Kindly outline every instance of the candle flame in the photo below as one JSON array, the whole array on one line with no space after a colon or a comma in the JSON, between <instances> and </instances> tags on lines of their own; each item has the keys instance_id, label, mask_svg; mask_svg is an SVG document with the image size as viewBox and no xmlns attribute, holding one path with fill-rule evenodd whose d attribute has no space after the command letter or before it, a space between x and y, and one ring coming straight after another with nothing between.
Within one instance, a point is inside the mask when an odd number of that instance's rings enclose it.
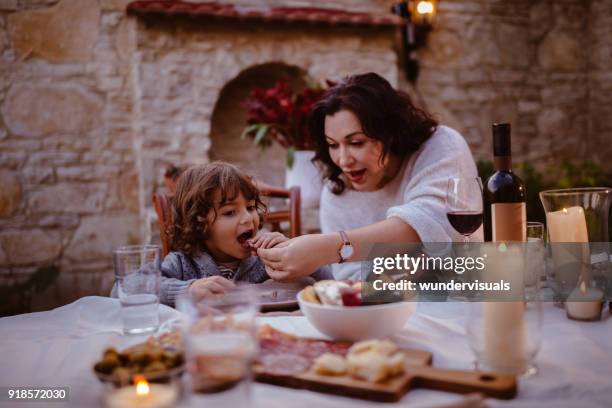
<instances>
[{"instance_id":1,"label":"candle flame","mask_svg":"<svg viewBox=\"0 0 612 408\"><path fill-rule=\"evenodd\" d=\"M433 14L434 8L433 3L430 1L419 1L416 8L418 13L421 14Z\"/></svg>"},{"instance_id":2,"label":"candle flame","mask_svg":"<svg viewBox=\"0 0 612 408\"><path fill-rule=\"evenodd\" d=\"M148 382L143 378L139 378L137 381L136 387L136 391L138 396L144 396L148 395L150 391Z\"/></svg>"},{"instance_id":3,"label":"candle flame","mask_svg":"<svg viewBox=\"0 0 612 408\"><path fill-rule=\"evenodd\" d=\"M582 281L580 285L580 291L582 295L586 294L586 286L584 281Z\"/></svg>"}]
</instances>

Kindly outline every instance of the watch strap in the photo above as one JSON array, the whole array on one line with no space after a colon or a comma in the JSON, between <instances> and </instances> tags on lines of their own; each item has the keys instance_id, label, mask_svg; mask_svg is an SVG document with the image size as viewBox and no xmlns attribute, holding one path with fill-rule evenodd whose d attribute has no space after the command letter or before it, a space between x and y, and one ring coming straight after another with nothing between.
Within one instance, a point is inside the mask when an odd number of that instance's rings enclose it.
<instances>
[{"instance_id":1,"label":"watch strap","mask_svg":"<svg viewBox=\"0 0 612 408\"><path fill-rule=\"evenodd\" d=\"M339 257L340 259L338 263L343 263L347 261L342 255L342 249L346 246L350 246L351 244L349 239L348 236L345 231L339 231L339 234L343 242L343 243L339 250Z\"/></svg>"}]
</instances>

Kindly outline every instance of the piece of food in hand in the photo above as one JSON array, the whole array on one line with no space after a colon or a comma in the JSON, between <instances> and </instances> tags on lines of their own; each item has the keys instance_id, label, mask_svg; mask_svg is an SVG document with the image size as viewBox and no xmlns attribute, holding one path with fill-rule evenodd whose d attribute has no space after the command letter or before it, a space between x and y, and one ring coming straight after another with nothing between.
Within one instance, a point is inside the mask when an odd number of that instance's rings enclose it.
<instances>
[{"instance_id":1,"label":"piece of food in hand","mask_svg":"<svg viewBox=\"0 0 612 408\"><path fill-rule=\"evenodd\" d=\"M314 362L312 368L315 373L323 375L336 376L342 375L346 374L347 370L347 363L345 358L339 355L331 353L325 353L317 358Z\"/></svg>"},{"instance_id":2,"label":"piece of food in hand","mask_svg":"<svg viewBox=\"0 0 612 408\"><path fill-rule=\"evenodd\" d=\"M350 288L346 283L340 281L330 280L323 280L315 283L314 285L314 289L318 297L322 304L329 305L333 305L342 306L342 299L340 291L341 288Z\"/></svg>"},{"instance_id":3,"label":"piece of food in hand","mask_svg":"<svg viewBox=\"0 0 612 408\"><path fill-rule=\"evenodd\" d=\"M304 300L305 300L312 303L319 304L321 303L313 287L314 286L308 286L304 289L303 296Z\"/></svg>"},{"instance_id":4,"label":"piece of food in hand","mask_svg":"<svg viewBox=\"0 0 612 408\"><path fill-rule=\"evenodd\" d=\"M361 292L357 290L352 287L341 287L340 290L342 302L343 306L360 306L362 303L361 296Z\"/></svg>"}]
</instances>

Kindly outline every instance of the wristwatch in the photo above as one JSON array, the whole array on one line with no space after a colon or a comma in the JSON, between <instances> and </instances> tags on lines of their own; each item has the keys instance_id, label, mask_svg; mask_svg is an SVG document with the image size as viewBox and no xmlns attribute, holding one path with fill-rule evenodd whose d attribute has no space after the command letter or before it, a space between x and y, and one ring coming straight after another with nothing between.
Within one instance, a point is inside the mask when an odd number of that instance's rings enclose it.
<instances>
[{"instance_id":1,"label":"wristwatch","mask_svg":"<svg viewBox=\"0 0 612 408\"><path fill-rule=\"evenodd\" d=\"M353 254L354 253L354 249L352 245L349 240L348 236L345 231L339 231L340 236L343 242L343 243L339 250L340 261L337 263L343 263L347 261Z\"/></svg>"}]
</instances>

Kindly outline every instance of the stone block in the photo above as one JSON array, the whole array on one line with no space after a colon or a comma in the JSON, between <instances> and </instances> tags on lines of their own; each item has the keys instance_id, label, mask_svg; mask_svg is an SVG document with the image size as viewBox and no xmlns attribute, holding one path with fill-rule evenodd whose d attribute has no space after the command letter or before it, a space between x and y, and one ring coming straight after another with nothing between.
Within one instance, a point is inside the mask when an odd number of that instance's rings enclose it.
<instances>
[{"instance_id":1,"label":"stone block","mask_svg":"<svg viewBox=\"0 0 612 408\"><path fill-rule=\"evenodd\" d=\"M26 184L46 184L51 183L55 180L55 176L53 172L53 168L49 167L28 167L23 169L21 173L23 179Z\"/></svg>"},{"instance_id":2,"label":"stone block","mask_svg":"<svg viewBox=\"0 0 612 408\"><path fill-rule=\"evenodd\" d=\"M32 55L37 56L56 63L71 62L85 63L91 59L92 50L98 38L100 14L100 9L97 0L62 0L56 5L42 9L26 10L8 15L8 32L14 48L22 59Z\"/></svg>"},{"instance_id":3,"label":"stone block","mask_svg":"<svg viewBox=\"0 0 612 408\"><path fill-rule=\"evenodd\" d=\"M130 171L126 172L119 177L119 196L122 202L126 208L135 212L139 211L140 206L139 195L139 178L137 173L134 169Z\"/></svg>"},{"instance_id":4,"label":"stone block","mask_svg":"<svg viewBox=\"0 0 612 408\"><path fill-rule=\"evenodd\" d=\"M538 47L538 59L541 67L549 71L566 72L573 72L581 69L582 63L585 59L584 51L582 49L578 38L560 30L551 30Z\"/></svg>"},{"instance_id":5,"label":"stone block","mask_svg":"<svg viewBox=\"0 0 612 408\"><path fill-rule=\"evenodd\" d=\"M18 5L17 0L0 0L0 10L7 11L13 11L17 10Z\"/></svg>"},{"instance_id":6,"label":"stone block","mask_svg":"<svg viewBox=\"0 0 612 408\"><path fill-rule=\"evenodd\" d=\"M49 227L64 228L73 229L79 226L80 220L78 215L74 214L54 214L40 217L36 222L36 224L42 227Z\"/></svg>"},{"instance_id":7,"label":"stone block","mask_svg":"<svg viewBox=\"0 0 612 408\"><path fill-rule=\"evenodd\" d=\"M56 185L43 187L31 193L29 203L30 212L39 213L44 213L53 212L57 213L72 212L81 214L88 213L94 213L102 211L105 192L106 188L105 184L65 183L60 183Z\"/></svg>"},{"instance_id":8,"label":"stone block","mask_svg":"<svg viewBox=\"0 0 612 408\"><path fill-rule=\"evenodd\" d=\"M107 259L112 256L112 252L116 247L139 241L140 231L139 215L112 215L108 214L103 216L92 216L83 218L80 225L65 252L67 258L76 261L83 261L101 259Z\"/></svg>"},{"instance_id":9,"label":"stone block","mask_svg":"<svg viewBox=\"0 0 612 408\"><path fill-rule=\"evenodd\" d=\"M559 108L549 108L544 110L537 116L537 126L539 137L552 137L556 136L558 137L566 134L570 126L568 115L564 111Z\"/></svg>"},{"instance_id":10,"label":"stone block","mask_svg":"<svg viewBox=\"0 0 612 408\"><path fill-rule=\"evenodd\" d=\"M5 266L3 265L7 265L8 261L8 259L1 245L0 246L0 265ZM0 277L2 275L1 271L0 273Z\"/></svg>"},{"instance_id":11,"label":"stone block","mask_svg":"<svg viewBox=\"0 0 612 408\"><path fill-rule=\"evenodd\" d=\"M38 152L32 153L28 156L28 164L34 166L64 166L75 165L79 163L81 159L81 155L79 153L70 151L42 151Z\"/></svg>"},{"instance_id":12,"label":"stone block","mask_svg":"<svg viewBox=\"0 0 612 408\"><path fill-rule=\"evenodd\" d=\"M32 137L39 137L56 133L67 133L76 134L93 129L99 121L99 117L103 108L103 104L99 97L78 87L67 85L61 85L57 86L44 84L35 85L31 84L15 84L10 89L3 105L2 110L5 122L11 131L16 135Z\"/></svg>"},{"instance_id":13,"label":"stone block","mask_svg":"<svg viewBox=\"0 0 612 408\"><path fill-rule=\"evenodd\" d=\"M7 217L14 213L19 207L22 201L22 186L18 176L15 172L0 169L0 187L0 217Z\"/></svg>"},{"instance_id":14,"label":"stone block","mask_svg":"<svg viewBox=\"0 0 612 408\"><path fill-rule=\"evenodd\" d=\"M36 229L34 230L15 230L4 232L0 234L0 243L8 259L8 263L14 265L26 265L54 261L59 257L62 248L61 243L61 236L60 231Z\"/></svg>"}]
</instances>

